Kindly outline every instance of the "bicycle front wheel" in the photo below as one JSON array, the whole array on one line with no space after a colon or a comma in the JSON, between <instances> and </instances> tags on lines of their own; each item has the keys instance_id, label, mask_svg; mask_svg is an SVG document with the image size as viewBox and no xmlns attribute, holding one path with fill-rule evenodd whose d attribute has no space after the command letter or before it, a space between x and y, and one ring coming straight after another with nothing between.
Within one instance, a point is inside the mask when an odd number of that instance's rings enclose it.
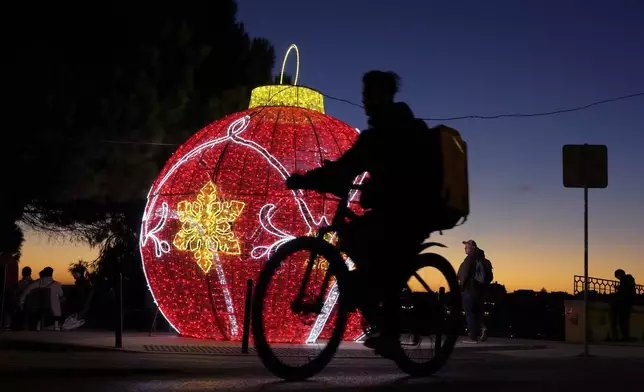
<instances>
[{"instance_id":1,"label":"bicycle front wheel","mask_svg":"<svg viewBox=\"0 0 644 392\"><path fill-rule=\"evenodd\" d=\"M289 381L303 380L311 377L323 370L333 357L343 339L347 318L347 308L346 295L348 288L346 275L348 271L340 254L330 243L316 237L301 237L290 241L279 247L266 263L259 276L255 291L252 316L252 328L254 341L257 352L265 367L276 376ZM317 263L305 290L305 302L312 303L321 295L325 299L323 308L305 311L294 309L293 304L304 278L303 265L313 262ZM324 317L333 323L328 340L296 348L286 348L279 343L291 343L306 335L310 336ZM296 280L296 287L289 289L278 284L286 277L291 281ZM267 311L269 306L273 309L279 305L279 317L268 318ZM305 364L292 364L286 360L304 359ZM304 327L293 326L299 319L304 319ZM328 270L331 274L331 279L323 279ZM309 343L304 340L299 343Z\"/></svg>"}]
</instances>

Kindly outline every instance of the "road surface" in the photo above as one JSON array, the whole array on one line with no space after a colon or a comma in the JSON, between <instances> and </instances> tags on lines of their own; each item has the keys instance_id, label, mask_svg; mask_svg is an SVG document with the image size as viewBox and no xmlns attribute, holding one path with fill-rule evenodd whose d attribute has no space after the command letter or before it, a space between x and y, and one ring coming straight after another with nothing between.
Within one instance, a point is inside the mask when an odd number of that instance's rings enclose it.
<instances>
[{"instance_id":1,"label":"road surface","mask_svg":"<svg viewBox=\"0 0 644 392\"><path fill-rule=\"evenodd\" d=\"M526 352L474 352L457 354L437 376L424 379L409 379L404 377L391 362L379 359L337 359L319 376L307 382L293 383L281 382L266 371L256 357L114 352L44 352L4 349L0 353L0 391L15 392L29 391L152 392L181 391L339 391L429 391L433 392L452 391L583 391L642 391L644 358L589 358L551 357L544 349L538 354Z\"/></svg>"}]
</instances>

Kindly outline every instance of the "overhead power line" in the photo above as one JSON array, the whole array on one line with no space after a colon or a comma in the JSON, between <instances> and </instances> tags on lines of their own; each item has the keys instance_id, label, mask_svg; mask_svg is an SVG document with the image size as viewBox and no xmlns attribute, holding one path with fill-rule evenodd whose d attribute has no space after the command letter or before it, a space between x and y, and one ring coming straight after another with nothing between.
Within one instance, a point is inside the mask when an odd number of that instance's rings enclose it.
<instances>
[{"instance_id":1,"label":"overhead power line","mask_svg":"<svg viewBox=\"0 0 644 392\"><path fill-rule=\"evenodd\" d=\"M468 119L476 119L487 120L505 118L524 118L549 116L580 111L586 110L593 107L605 104L634 98L644 96L644 92L631 94L597 101L581 106L555 110L545 112L525 113L518 113L500 114L487 116L479 115L469 115L453 117L439 118L420 118L426 121L452 121ZM113 144L147 145L156 146L178 146L181 144L173 143L167 143L147 141L130 141L108 140L99 140L100 143ZM349 104L363 109L363 106L349 100L343 99L325 94L321 94L329 99Z\"/></svg>"},{"instance_id":2,"label":"overhead power line","mask_svg":"<svg viewBox=\"0 0 644 392\"><path fill-rule=\"evenodd\" d=\"M625 100L641 96L644 96L644 92L636 93L602 100L594 102L581 106L544 112L528 113L516 113L492 115L488 116L478 115L470 115L442 118L421 118L422 120L429 121L451 121L467 119L482 119L486 120L504 118L521 118L547 116L573 112L585 110L595 106L618 101ZM345 99L335 97L323 94L326 97L332 100L346 103L358 107L363 108L363 106Z\"/></svg>"}]
</instances>

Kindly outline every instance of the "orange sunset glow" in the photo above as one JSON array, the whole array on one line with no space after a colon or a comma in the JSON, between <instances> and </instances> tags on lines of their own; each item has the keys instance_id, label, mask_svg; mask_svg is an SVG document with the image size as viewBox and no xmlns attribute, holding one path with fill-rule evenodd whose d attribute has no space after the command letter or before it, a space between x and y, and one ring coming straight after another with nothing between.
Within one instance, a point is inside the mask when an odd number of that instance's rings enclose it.
<instances>
[{"instance_id":1,"label":"orange sunset glow","mask_svg":"<svg viewBox=\"0 0 644 392\"><path fill-rule=\"evenodd\" d=\"M432 248L434 252L441 254L447 258L456 270L465 256L461 242L464 239L474 238L494 265L495 280L506 286L507 290L528 289L538 290L545 288L550 291L572 291L574 274L583 274L583 237L581 231L571 233L570 240L563 238L557 239L555 234L546 235L539 241L533 241L529 235L512 237L510 228L503 236L493 232L487 235L470 235L474 230L467 230L467 224L441 236L433 236L433 240L449 245L448 249ZM27 231L21 266L31 266L35 276L43 267L50 266L55 269L55 278L65 284L72 283L72 278L67 271L69 264L79 259L94 260L98 254L98 250L89 248L86 244L77 244L61 239L50 238L46 235ZM590 260L590 276L613 279L614 270L618 268L624 269L636 278L644 279L644 266L638 258L639 254L635 234L627 235L620 240L599 242L596 237L591 235ZM431 283L438 283L434 272L425 278Z\"/></svg>"}]
</instances>

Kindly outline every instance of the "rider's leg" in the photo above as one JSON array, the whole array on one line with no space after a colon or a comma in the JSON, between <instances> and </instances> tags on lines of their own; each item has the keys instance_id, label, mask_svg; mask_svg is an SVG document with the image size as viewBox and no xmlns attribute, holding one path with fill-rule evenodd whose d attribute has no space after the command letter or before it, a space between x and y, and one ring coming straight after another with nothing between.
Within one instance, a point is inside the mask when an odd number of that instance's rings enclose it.
<instances>
[{"instance_id":1,"label":"rider's leg","mask_svg":"<svg viewBox=\"0 0 644 392\"><path fill-rule=\"evenodd\" d=\"M417 233L406 230L401 230L395 233L390 233L384 238L378 237L380 246L376 247L370 260L370 268L373 285L379 289L379 297L382 298L383 306L378 312L381 321L381 325L378 329L380 333L376 340L369 343L370 346L376 348L382 355L386 356L399 344L400 316L400 298L405 276L409 271L405 264L412 262L417 255L417 247L423 239Z\"/></svg>"},{"instance_id":2,"label":"rider's leg","mask_svg":"<svg viewBox=\"0 0 644 392\"><path fill-rule=\"evenodd\" d=\"M342 243L341 247L351 259L354 263L356 267L355 273L350 274L351 278L350 287L352 291L353 299L358 302L363 311L363 315L369 323L376 324L376 311L377 305L380 301L379 294L374 289L374 281L372 275L372 266L370 261L372 254L373 242L377 243L371 230L374 224L374 219L372 213L365 213L364 215L354 219L344 228L341 234Z\"/></svg>"},{"instance_id":3,"label":"rider's leg","mask_svg":"<svg viewBox=\"0 0 644 392\"><path fill-rule=\"evenodd\" d=\"M343 234L345 239L343 247L356 264L363 282L361 296L364 300L361 306L364 315L371 325L375 324L375 333L365 341L365 346L375 348L385 355L389 347L397 343L398 339L399 304L402 280L396 276L405 270L404 263L412 262L417 253L418 245L428 236L421 231L412 228L397 215L388 219L370 212L350 223ZM382 309L378 306L384 301Z\"/></svg>"}]
</instances>

